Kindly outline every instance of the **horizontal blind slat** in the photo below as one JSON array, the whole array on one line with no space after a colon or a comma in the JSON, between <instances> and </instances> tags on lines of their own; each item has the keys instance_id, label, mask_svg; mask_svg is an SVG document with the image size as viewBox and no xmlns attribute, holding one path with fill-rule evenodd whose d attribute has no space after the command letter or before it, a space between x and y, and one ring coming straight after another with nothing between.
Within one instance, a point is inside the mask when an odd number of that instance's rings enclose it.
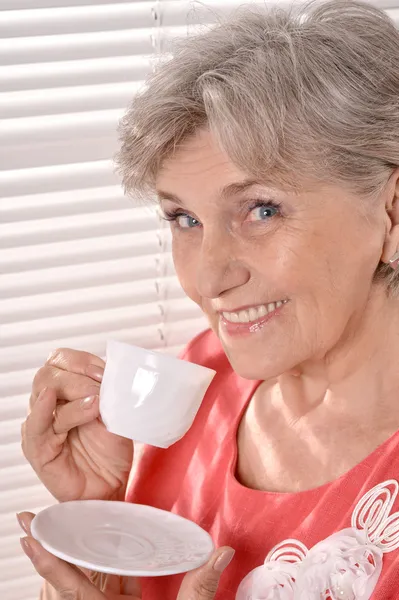
<instances>
[{"instance_id":1,"label":"horizontal blind slat","mask_svg":"<svg viewBox=\"0 0 399 600\"><path fill-rule=\"evenodd\" d=\"M22 534L18 532L15 527L12 535L0 537L0 561L4 561L7 559L12 559L15 557L21 557L21 547L19 541ZM38 600L38 596L34 599ZM4 598L1 599L4 600Z\"/></svg>"},{"instance_id":2,"label":"horizontal blind slat","mask_svg":"<svg viewBox=\"0 0 399 600\"><path fill-rule=\"evenodd\" d=\"M153 63L153 57L149 55L134 55L132 56L120 56L52 62L43 62L24 64L18 64L0 68L0 91L5 92L49 89L70 86L78 86L84 81L86 85L97 85L115 83L129 83L133 81L141 81L145 79Z\"/></svg>"},{"instance_id":3,"label":"horizontal blind slat","mask_svg":"<svg viewBox=\"0 0 399 600\"><path fill-rule=\"evenodd\" d=\"M24 221L0 225L1 249L23 247L39 244L91 238L113 236L119 233L131 233L133 238L134 233L151 232L154 236L158 221L154 211L147 207L135 208L125 200L125 209L114 211L95 213L86 216L77 214L66 216Z\"/></svg>"},{"instance_id":4,"label":"horizontal blind slat","mask_svg":"<svg viewBox=\"0 0 399 600\"><path fill-rule=\"evenodd\" d=\"M40 578L34 570L33 567L25 567L22 560L19 566L19 574L16 579L11 581L7 580L3 581L0 580L0 597L6 600L28 600L26 599L37 600L39 597L39 592L42 585ZM25 564L27 560L25 556ZM30 570L32 574L28 574Z\"/></svg>"},{"instance_id":5,"label":"horizontal blind slat","mask_svg":"<svg viewBox=\"0 0 399 600\"><path fill-rule=\"evenodd\" d=\"M158 350L160 351L175 357L179 356L184 349L186 345L185 343L180 343L180 344L168 346ZM198 331L197 329L196 334L199 333L199 329Z\"/></svg>"},{"instance_id":6,"label":"horizontal blind slat","mask_svg":"<svg viewBox=\"0 0 399 600\"><path fill-rule=\"evenodd\" d=\"M11 557L2 561L2 567L4 570L4 575L1 580L0 585L0 593L5 589L11 590L19 588L17 586L13 587L15 582L19 582L22 584L23 586L23 581L21 583L20 579L21 572L24 572L27 559L21 548L21 553L11 558ZM8 594L7 596L1 595L1 598L9 600L10 596ZM37 582L40 582L40 578L36 577ZM32 588L29 593L32 594ZM39 587L40 590L40 583ZM26 499L25 502L26 505Z\"/></svg>"},{"instance_id":7,"label":"horizontal blind slat","mask_svg":"<svg viewBox=\"0 0 399 600\"><path fill-rule=\"evenodd\" d=\"M0 420L0 438L1 442L0 449L2 444L20 443L21 434L20 435L23 418L20 417L16 419ZM7 478L3 477L4 473L1 473L2 476L0 480L0 493L5 487L15 489L17 486L13 484L13 481L19 481L17 478L17 474L14 468L10 468L10 477ZM12 478L15 477L15 480Z\"/></svg>"},{"instance_id":8,"label":"horizontal blind slat","mask_svg":"<svg viewBox=\"0 0 399 600\"><path fill-rule=\"evenodd\" d=\"M47 166L35 168L22 168L6 171L0 171L0 187L2 194L6 197L46 193L84 188L92 188L95 181L96 187L120 184L119 179L115 174L112 160L93 161L82 163L73 163L65 165Z\"/></svg>"},{"instance_id":9,"label":"horizontal blind slat","mask_svg":"<svg viewBox=\"0 0 399 600\"><path fill-rule=\"evenodd\" d=\"M134 81L134 74L132 74L132 81L128 82L73 86L35 90L6 92L0 93L0 118L6 119L23 118L38 116L61 115L67 113L83 113L89 111L107 110L112 109L124 110L133 97L143 86L143 81Z\"/></svg>"},{"instance_id":10,"label":"horizontal blind slat","mask_svg":"<svg viewBox=\"0 0 399 600\"><path fill-rule=\"evenodd\" d=\"M201 314L197 313L197 317L187 320L173 322L172 320L164 326L164 333L166 341L165 347L166 349L173 346L180 346L184 345L192 338L205 329L209 327L209 325L205 317Z\"/></svg>"},{"instance_id":11,"label":"horizontal blind slat","mask_svg":"<svg viewBox=\"0 0 399 600\"><path fill-rule=\"evenodd\" d=\"M0 521L0 540L4 537L13 535L13 533L18 534L17 539L19 539L20 535L20 529L16 521L15 512L11 511L2 513ZM54 499L48 491L43 487L43 497L40 503L36 506L29 503L29 509L36 514L41 510L47 506L54 503ZM25 466L29 466L27 462L26 462Z\"/></svg>"},{"instance_id":12,"label":"horizontal blind slat","mask_svg":"<svg viewBox=\"0 0 399 600\"><path fill-rule=\"evenodd\" d=\"M35 244L30 246L28 256L26 246L17 247L6 249L0 257L0 268L2 273L13 273L32 270L42 270L53 267L90 263L148 255L154 256L159 249L156 232L150 229L136 234L122 234L83 239L76 236L79 241L78 245L71 244L70 240L39 245Z\"/></svg>"},{"instance_id":13,"label":"horizontal blind slat","mask_svg":"<svg viewBox=\"0 0 399 600\"><path fill-rule=\"evenodd\" d=\"M26 459L22 456L21 445L19 441L18 443L6 444L1 444L0 461L0 474L2 469L7 468L11 468L20 466L26 463ZM2 511L1 504L1 497L0 500L0 522L1 520L1 515Z\"/></svg>"},{"instance_id":14,"label":"horizontal blind slat","mask_svg":"<svg viewBox=\"0 0 399 600\"><path fill-rule=\"evenodd\" d=\"M11 38L0 40L0 65L12 65L48 62L115 57L120 56L130 56L146 54L151 54L153 50L152 39L154 32L153 28L145 29L129 29L119 30L117 35L113 32L97 32L31 37Z\"/></svg>"},{"instance_id":15,"label":"horizontal blind slat","mask_svg":"<svg viewBox=\"0 0 399 600\"><path fill-rule=\"evenodd\" d=\"M84 336L68 336L61 338L55 338L50 341L39 342L6 348L0 348L0 372L14 371L21 369L36 368L42 364L50 352L58 347L68 347L80 350L89 351L100 356L104 356L106 339L114 339L151 349L157 349L162 346L159 328L137 327L108 331L106 336L103 331ZM197 317L192 319L173 324L168 324L167 333L169 345L180 345L184 343L204 327L204 317Z\"/></svg>"},{"instance_id":16,"label":"horizontal blind slat","mask_svg":"<svg viewBox=\"0 0 399 600\"><path fill-rule=\"evenodd\" d=\"M50 268L43 270L35 270L23 273L15 273L3 275L1 285L3 299L18 296L28 296L48 292L65 290L80 289L102 285L107 280L109 284L154 279L158 276L158 266L156 260L158 256L145 255L137 258L131 257L124 259L103 261L95 263L81 264L57 268ZM166 276L173 273L172 257L168 256L163 259L164 265L164 272Z\"/></svg>"},{"instance_id":17,"label":"horizontal blind slat","mask_svg":"<svg viewBox=\"0 0 399 600\"><path fill-rule=\"evenodd\" d=\"M53 338L59 338L74 337L80 335L88 335L101 331L105 337L107 331L139 327L150 327L154 325L160 324L162 320L162 314L158 302L131 307L124 307L98 311L94 310L84 313L76 314L69 318L65 316L7 324L2 326L2 337L0 347L12 349L20 344L27 344L36 342L47 341L51 342Z\"/></svg>"},{"instance_id":18,"label":"horizontal blind slat","mask_svg":"<svg viewBox=\"0 0 399 600\"><path fill-rule=\"evenodd\" d=\"M396 26L398 26L399 28L399 8L393 8L395 9L390 9L386 11L389 17L395 22Z\"/></svg>"},{"instance_id":19,"label":"horizontal blind slat","mask_svg":"<svg viewBox=\"0 0 399 600\"><path fill-rule=\"evenodd\" d=\"M26 460L25 463L17 467L12 467L1 469L0 490L0 507L1 503L2 494L6 492L8 495L12 489L16 495L19 490L28 487L39 486L41 483L38 477L28 462ZM14 432L16 431L18 424L14 423ZM11 432L12 423L7 426ZM19 442L19 439L15 441Z\"/></svg>"},{"instance_id":20,"label":"horizontal blind slat","mask_svg":"<svg viewBox=\"0 0 399 600\"><path fill-rule=\"evenodd\" d=\"M5 119L0 130L0 142L6 144L14 144L19 143L24 144L31 143L35 145L36 140L40 139L40 144L46 141L68 139L72 138L76 140L87 137L93 138L116 134L117 123L124 113L122 109L110 109L108 110L93 111L86 113L66 113L61 115L39 116L10 119Z\"/></svg>"},{"instance_id":21,"label":"horizontal blind slat","mask_svg":"<svg viewBox=\"0 0 399 600\"><path fill-rule=\"evenodd\" d=\"M2 0L1 6L3 10L8 9L18 9L45 8L52 8L70 6L84 6L93 4L93 0ZM382 8L394 7L398 5L398 0L369 0ZM209 0L205 3L213 7L217 4L223 3L223 4L234 7L238 3L242 4L242 0L220 0L216 2L213 0ZM107 4L111 3L111 0L96 0L97 5ZM130 3L144 0L118 0L118 4L125 3ZM183 2L191 9L193 5L191 0L180 0L183 4ZM266 0L267 4L270 0Z\"/></svg>"},{"instance_id":22,"label":"horizontal blind slat","mask_svg":"<svg viewBox=\"0 0 399 600\"><path fill-rule=\"evenodd\" d=\"M14 144L9 144L0 146L0 160L5 169L18 170L16 169L37 168L51 166L67 165L79 161L83 163L90 161L101 161L109 159L109 157L115 154L118 149L117 137L115 132L104 132L104 135L95 138L85 137L81 137L77 143L73 138L67 139L56 139L44 141L36 140L34 144L18 142ZM110 183L111 179L108 179L105 184Z\"/></svg>"},{"instance_id":23,"label":"horizontal blind slat","mask_svg":"<svg viewBox=\"0 0 399 600\"><path fill-rule=\"evenodd\" d=\"M65 315L72 315L89 311L94 307L99 310L109 308L115 308L127 305L132 306L145 302L155 302L167 297L169 301L184 297L184 293L175 276L163 276L158 278L118 284L104 284L90 288L84 287L80 289L52 292L17 298L13 297L9 299L0 300L0 323L7 323L19 322L23 320Z\"/></svg>"},{"instance_id":24,"label":"horizontal blind slat","mask_svg":"<svg viewBox=\"0 0 399 600\"><path fill-rule=\"evenodd\" d=\"M101 310L93 309L89 312L79 313L69 316L65 315L6 324L2 324L2 331L0 347L7 347L11 349L17 345L45 341L50 341L54 338L71 337L95 333L101 330L104 335L109 331L138 327L149 327L163 323L163 314L160 301L156 301L134 306L126 306ZM166 318L176 318L180 321L191 318L197 314L198 307L185 297L166 304Z\"/></svg>"},{"instance_id":25,"label":"horizontal blind slat","mask_svg":"<svg viewBox=\"0 0 399 600\"><path fill-rule=\"evenodd\" d=\"M153 27L154 19L151 12L154 2L144 0L132 3L112 3L100 5L96 4L83 6L48 8L35 8L23 10L10 10L3 12L0 21L0 38L11 38L29 36L41 36L73 33L100 32L111 30L117 35L117 31L126 29L127 24L137 29Z\"/></svg>"},{"instance_id":26,"label":"horizontal blind slat","mask_svg":"<svg viewBox=\"0 0 399 600\"><path fill-rule=\"evenodd\" d=\"M125 209L129 206L134 207L135 205L132 201L124 196L120 185L96 187L39 194L30 194L22 196L2 197L0 205L0 223L8 223L57 217L79 214L85 215L107 211Z\"/></svg>"},{"instance_id":27,"label":"horizontal blind slat","mask_svg":"<svg viewBox=\"0 0 399 600\"><path fill-rule=\"evenodd\" d=\"M24 9L41 8L55 8L69 6L89 6L93 4L93 0L2 0L2 2L0 10ZM96 5L110 4L112 0L95 0ZM142 2L144 0L118 0L118 4L125 3L130 3L138 1Z\"/></svg>"},{"instance_id":28,"label":"horizontal blind slat","mask_svg":"<svg viewBox=\"0 0 399 600\"><path fill-rule=\"evenodd\" d=\"M0 374L0 392L2 400L0 403L0 421L11 419L18 419L22 418L26 415L31 387L36 369L30 369L19 371L12 373ZM13 378L14 374L18 378Z\"/></svg>"}]
</instances>

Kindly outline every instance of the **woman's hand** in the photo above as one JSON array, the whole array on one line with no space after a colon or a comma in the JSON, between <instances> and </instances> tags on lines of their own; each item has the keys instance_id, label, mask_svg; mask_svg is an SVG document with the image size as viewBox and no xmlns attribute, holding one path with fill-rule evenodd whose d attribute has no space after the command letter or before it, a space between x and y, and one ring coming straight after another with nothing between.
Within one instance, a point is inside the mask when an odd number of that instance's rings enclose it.
<instances>
[{"instance_id":1,"label":"woman's hand","mask_svg":"<svg viewBox=\"0 0 399 600\"><path fill-rule=\"evenodd\" d=\"M89 353L67 349L59 349L52 353L44 365L37 373L34 379L30 401L30 413L22 427L22 446L24 454L44 484L57 500L61 501L87 499L123 499L133 459L133 445L131 441L108 432L103 424L99 415L99 391L105 364L102 359Z\"/></svg>"},{"instance_id":2,"label":"woman's hand","mask_svg":"<svg viewBox=\"0 0 399 600\"><path fill-rule=\"evenodd\" d=\"M137 578L121 578L117 576L98 577L95 585L92 578L88 578L80 569L61 560L46 551L30 534L30 525L34 515L26 512L18 515L18 520L28 537L22 538L21 543L23 549L32 562L36 570L56 591L60 600L142 600L140 585ZM218 549L207 563L203 566L186 574L180 589L177 600L214 600L221 574L230 562L235 552L229 546Z\"/></svg>"}]
</instances>

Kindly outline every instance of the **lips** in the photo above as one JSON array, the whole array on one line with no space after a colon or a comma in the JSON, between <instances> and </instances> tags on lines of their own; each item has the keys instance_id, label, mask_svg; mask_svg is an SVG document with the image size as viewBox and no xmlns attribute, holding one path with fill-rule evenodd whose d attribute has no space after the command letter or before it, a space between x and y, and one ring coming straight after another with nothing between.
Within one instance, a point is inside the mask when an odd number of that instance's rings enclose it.
<instances>
[{"instance_id":1,"label":"lips","mask_svg":"<svg viewBox=\"0 0 399 600\"><path fill-rule=\"evenodd\" d=\"M281 300L274 302L249 308L234 312L227 312L223 311L220 315L220 320L221 332L231 336L235 336L253 334L259 332L271 320L280 314L289 300Z\"/></svg>"},{"instance_id":2,"label":"lips","mask_svg":"<svg viewBox=\"0 0 399 600\"><path fill-rule=\"evenodd\" d=\"M276 309L280 308L288 301L284 300L280 300L275 302L260 305L246 309L233 312L222 311L223 318L228 322L233 323L253 323L258 321L264 317L276 311Z\"/></svg>"}]
</instances>

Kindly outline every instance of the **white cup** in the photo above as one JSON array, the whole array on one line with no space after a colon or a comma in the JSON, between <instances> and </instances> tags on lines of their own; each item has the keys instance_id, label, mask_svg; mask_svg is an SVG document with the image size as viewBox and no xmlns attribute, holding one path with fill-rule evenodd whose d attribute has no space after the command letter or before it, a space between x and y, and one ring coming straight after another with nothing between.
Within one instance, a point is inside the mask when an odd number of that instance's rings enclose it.
<instances>
[{"instance_id":1,"label":"white cup","mask_svg":"<svg viewBox=\"0 0 399 600\"><path fill-rule=\"evenodd\" d=\"M101 417L108 431L133 440L165 449L182 438L192 425L206 391L216 373L212 370L159 352L147 350L143 348L112 340L107 342L106 353L106 364L100 391L100 411Z\"/></svg>"}]
</instances>

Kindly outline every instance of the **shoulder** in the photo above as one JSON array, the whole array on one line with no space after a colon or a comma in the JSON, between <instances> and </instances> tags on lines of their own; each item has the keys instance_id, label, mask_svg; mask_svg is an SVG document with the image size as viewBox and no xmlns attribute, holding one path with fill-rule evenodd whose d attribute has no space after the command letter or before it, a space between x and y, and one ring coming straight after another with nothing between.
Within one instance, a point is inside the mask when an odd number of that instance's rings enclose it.
<instances>
[{"instance_id":1,"label":"shoulder","mask_svg":"<svg viewBox=\"0 0 399 600\"><path fill-rule=\"evenodd\" d=\"M217 336L211 329L207 329L196 336L189 342L179 356L182 359L206 367L213 369L218 372L223 371L228 371L232 370L229 362L221 344Z\"/></svg>"}]
</instances>

